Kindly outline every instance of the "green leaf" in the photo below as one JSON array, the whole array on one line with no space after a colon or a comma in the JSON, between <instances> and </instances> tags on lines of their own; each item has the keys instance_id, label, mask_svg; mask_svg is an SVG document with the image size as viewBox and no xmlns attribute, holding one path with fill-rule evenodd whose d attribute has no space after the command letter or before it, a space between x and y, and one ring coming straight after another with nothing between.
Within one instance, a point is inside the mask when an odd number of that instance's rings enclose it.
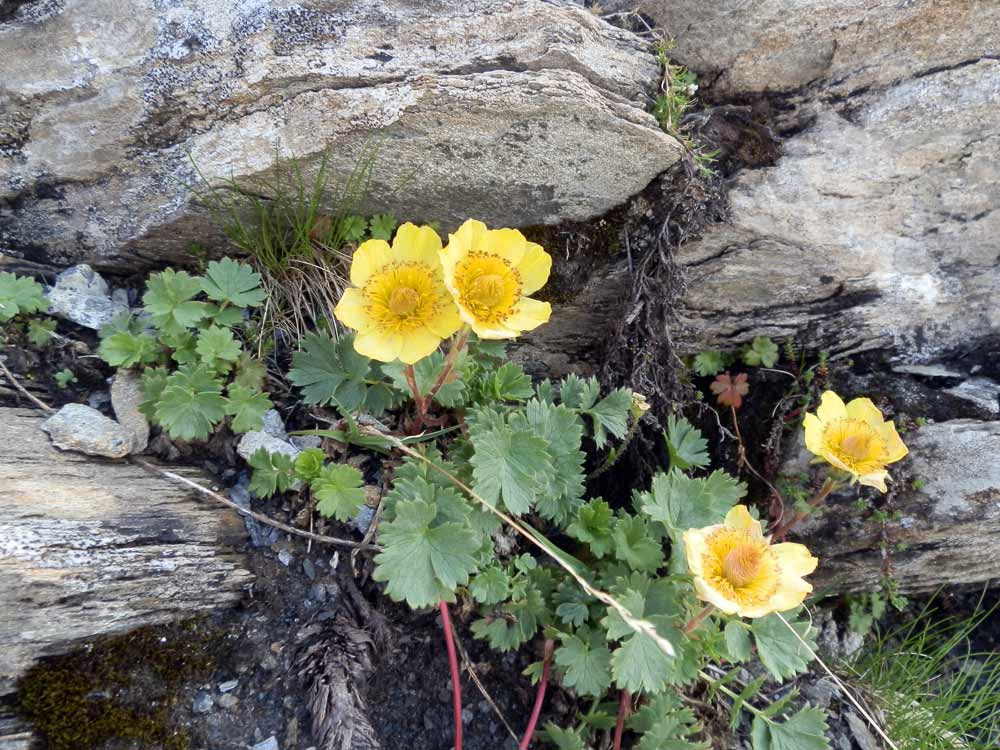
<instances>
[{"instance_id":1,"label":"green leaf","mask_svg":"<svg viewBox=\"0 0 1000 750\"><path fill-rule=\"evenodd\" d=\"M662 542L642 517L625 515L616 520L613 531L616 558L627 564L634 570L652 573L659 569L664 563L664 556Z\"/></svg>"},{"instance_id":2,"label":"green leaf","mask_svg":"<svg viewBox=\"0 0 1000 750\"><path fill-rule=\"evenodd\" d=\"M397 226L398 222L392 214L387 213L385 214L377 214L371 217L369 221L369 234L372 239L379 239L390 242Z\"/></svg>"},{"instance_id":3,"label":"green leaf","mask_svg":"<svg viewBox=\"0 0 1000 750\"><path fill-rule=\"evenodd\" d=\"M233 382L238 385L253 391L259 391L263 390L266 377L266 366L247 351L242 351L236 362L236 370Z\"/></svg>"},{"instance_id":4,"label":"green leaf","mask_svg":"<svg viewBox=\"0 0 1000 750\"><path fill-rule=\"evenodd\" d=\"M563 526L577 513L584 491L584 479L583 467L585 455L580 449L583 436L583 426L578 415L563 405L554 406L545 402L532 399L526 406L524 414L516 413L509 420L510 426L519 429L526 428L545 441L550 455L553 471L541 477L540 490L536 499L535 509L543 517Z\"/></svg>"},{"instance_id":5,"label":"green leaf","mask_svg":"<svg viewBox=\"0 0 1000 750\"><path fill-rule=\"evenodd\" d=\"M755 337L749 348L744 351L742 356L744 363L750 366L756 366L773 367L777 362L779 358L779 350L777 345L768 337Z\"/></svg>"},{"instance_id":6,"label":"green leaf","mask_svg":"<svg viewBox=\"0 0 1000 750\"><path fill-rule=\"evenodd\" d=\"M206 366L218 372L227 372L237 360L241 352L241 344L234 338L231 329L213 325L200 332L195 349L202 363Z\"/></svg>"},{"instance_id":7,"label":"green leaf","mask_svg":"<svg viewBox=\"0 0 1000 750\"><path fill-rule=\"evenodd\" d=\"M667 691L650 697L628 721L629 728L641 734L640 740L635 746L636 750L709 750L709 745L692 741L687 738L701 729L692 711L681 703L680 698L673 692Z\"/></svg>"},{"instance_id":8,"label":"green leaf","mask_svg":"<svg viewBox=\"0 0 1000 750\"><path fill-rule=\"evenodd\" d=\"M699 353L694 357L693 368L698 375L704 377L717 375L725 369L727 360L726 356L719 352L714 350L708 350Z\"/></svg>"},{"instance_id":9,"label":"green leaf","mask_svg":"<svg viewBox=\"0 0 1000 750\"><path fill-rule=\"evenodd\" d=\"M827 726L826 715L822 710L808 704L788 720L780 724L773 719L767 720L758 716L753 721L751 735L753 750L825 750L830 746L826 737Z\"/></svg>"},{"instance_id":10,"label":"green leaf","mask_svg":"<svg viewBox=\"0 0 1000 750\"><path fill-rule=\"evenodd\" d=\"M476 639L486 639L492 648L505 652L518 648L531 639L538 630L548 620L549 612L543 593L529 582L524 589L520 598L506 603L501 606L497 615L492 615L474 621L470 627Z\"/></svg>"},{"instance_id":11,"label":"green leaf","mask_svg":"<svg viewBox=\"0 0 1000 750\"><path fill-rule=\"evenodd\" d=\"M226 413L233 418L231 426L234 433L242 433L262 429L265 413L274 406L267 394L246 388L233 382L228 389L228 398L226 406Z\"/></svg>"},{"instance_id":12,"label":"green leaf","mask_svg":"<svg viewBox=\"0 0 1000 750\"><path fill-rule=\"evenodd\" d=\"M366 223L363 217L355 215L350 215L343 217L340 221L340 234L346 241L357 242L364 238L366 231Z\"/></svg>"},{"instance_id":13,"label":"green leaf","mask_svg":"<svg viewBox=\"0 0 1000 750\"><path fill-rule=\"evenodd\" d=\"M795 621L796 611L783 614L784 619L810 647L806 648L778 615L774 614L752 620L751 628L757 647L758 655L762 664L776 679L782 680L806 671L812 658L810 650L815 651L815 632L808 621Z\"/></svg>"},{"instance_id":14,"label":"green leaf","mask_svg":"<svg viewBox=\"0 0 1000 750\"><path fill-rule=\"evenodd\" d=\"M75 374L67 368L65 368L53 374L53 376L58 388L65 389L68 385L77 381Z\"/></svg>"},{"instance_id":15,"label":"green leaf","mask_svg":"<svg viewBox=\"0 0 1000 750\"><path fill-rule=\"evenodd\" d=\"M546 723L545 728L546 739L559 750L587 750L587 746L581 734L579 729L565 729L558 726L551 721Z\"/></svg>"},{"instance_id":16,"label":"green leaf","mask_svg":"<svg viewBox=\"0 0 1000 750\"><path fill-rule=\"evenodd\" d=\"M10 272L0 272L0 322L6 322L11 320L19 314L28 314L47 311L49 306L40 284L29 277L18 276Z\"/></svg>"},{"instance_id":17,"label":"green leaf","mask_svg":"<svg viewBox=\"0 0 1000 750\"><path fill-rule=\"evenodd\" d=\"M600 386L596 378L583 379L572 373L561 382L560 389L560 398L563 404L570 408L581 410L588 410L595 404L600 392Z\"/></svg>"},{"instance_id":18,"label":"green leaf","mask_svg":"<svg viewBox=\"0 0 1000 750\"><path fill-rule=\"evenodd\" d=\"M724 632L726 647L728 653L731 661L738 663L748 661L752 654L752 646L748 631L744 624L740 621L736 620L730 620L726 625Z\"/></svg>"},{"instance_id":19,"label":"green leaf","mask_svg":"<svg viewBox=\"0 0 1000 750\"><path fill-rule=\"evenodd\" d=\"M670 681L673 668L673 659L665 654L650 637L639 633L634 633L623 641L621 645L612 654L612 673L617 687L636 693L641 692L656 693L664 689Z\"/></svg>"},{"instance_id":20,"label":"green leaf","mask_svg":"<svg viewBox=\"0 0 1000 750\"><path fill-rule=\"evenodd\" d=\"M156 419L168 432L171 438L185 440L206 439L226 414L226 400L222 395L222 385L211 371L203 367L185 366L168 377L156 407Z\"/></svg>"},{"instance_id":21,"label":"green leaf","mask_svg":"<svg viewBox=\"0 0 1000 750\"><path fill-rule=\"evenodd\" d=\"M441 352L435 351L414 364L414 374L418 392L423 396L430 392L442 372L447 357ZM466 400L466 384L459 374L465 359L461 354L455 368L435 395L434 401L447 408L462 406ZM395 388L409 396L410 390L405 373L406 365L401 362L385 363L380 366L383 373L391 378Z\"/></svg>"},{"instance_id":22,"label":"green leaf","mask_svg":"<svg viewBox=\"0 0 1000 750\"><path fill-rule=\"evenodd\" d=\"M318 476L326 461L326 454L319 448L309 448L304 450L295 458L294 465L296 477L302 481L308 483L312 482Z\"/></svg>"},{"instance_id":23,"label":"green leaf","mask_svg":"<svg viewBox=\"0 0 1000 750\"><path fill-rule=\"evenodd\" d=\"M218 261L213 261L208 264L204 277L201 281L201 288L210 299L240 308L259 306L267 296L261 286L261 276L250 267L227 257Z\"/></svg>"},{"instance_id":24,"label":"green leaf","mask_svg":"<svg viewBox=\"0 0 1000 750\"><path fill-rule=\"evenodd\" d=\"M376 567L373 576L375 580L387 582L386 593L395 601L405 600L412 609L436 605L440 600L454 601L454 590L457 585L466 585L477 567L476 556L481 544L481 537L468 526L453 522L447 522L432 526L438 513L436 504L419 501L397 502L394 521L380 525L379 538L384 550L375 557Z\"/></svg>"},{"instance_id":25,"label":"green leaf","mask_svg":"<svg viewBox=\"0 0 1000 750\"><path fill-rule=\"evenodd\" d=\"M510 579L506 572L498 566L494 565L483 570L472 579L469 589L474 599L481 604L492 605L503 601L509 596L510 588Z\"/></svg>"},{"instance_id":26,"label":"green leaf","mask_svg":"<svg viewBox=\"0 0 1000 750\"><path fill-rule=\"evenodd\" d=\"M333 517L343 522L357 515L360 511L365 499L363 474L356 468L346 464L328 463L321 468L319 474L309 483L314 495L318 499L317 510L325 517Z\"/></svg>"},{"instance_id":27,"label":"green leaf","mask_svg":"<svg viewBox=\"0 0 1000 750\"><path fill-rule=\"evenodd\" d=\"M575 689L578 694L586 696L601 697L611 686L611 654L601 633L582 629L578 635L571 635L562 637L562 644L554 653L554 662L564 673L562 682L566 687Z\"/></svg>"},{"instance_id":28,"label":"green leaf","mask_svg":"<svg viewBox=\"0 0 1000 750\"><path fill-rule=\"evenodd\" d=\"M490 383L491 397L497 401L524 401L534 396L534 391L530 377L526 374L520 366L511 362L507 362L494 371Z\"/></svg>"},{"instance_id":29,"label":"green leaf","mask_svg":"<svg viewBox=\"0 0 1000 750\"><path fill-rule=\"evenodd\" d=\"M482 409L472 413L469 420L469 436L475 451L470 460L477 492L489 503L495 506L500 500L511 513L519 515L529 512L545 477L554 472L546 441L526 430L515 430L506 425L501 415L489 409Z\"/></svg>"},{"instance_id":30,"label":"green leaf","mask_svg":"<svg viewBox=\"0 0 1000 750\"><path fill-rule=\"evenodd\" d=\"M33 318L28 320L28 329L27 333L29 341L36 347L43 347L49 343L57 326L57 322L53 319L37 319Z\"/></svg>"},{"instance_id":31,"label":"green leaf","mask_svg":"<svg viewBox=\"0 0 1000 750\"><path fill-rule=\"evenodd\" d=\"M623 438L628 430L628 420L632 405L632 393L625 389L616 389L585 411L593 420L593 437L598 448L604 447L608 440L607 433L619 439Z\"/></svg>"},{"instance_id":32,"label":"green leaf","mask_svg":"<svg viewBox=\"0 0 1000 750\"><path fill-rule=\"evenodd\" d=\"M103 360L113 367L131 368L136 366L154 363L159 359L160 349L159 345L155 338L147 334L137 334L126 331L121 331L101 339L98 354Z\"/></svg>"},{"instance_id":33,"label":"green leaf","mask_svg":"<svg viewBox=\"0 0 1000 750\"><path fill-rule=\"evenodd\" d=\"M171 357L177 364L182 365L196 363L200 360L195 348L196 344L196 337L191 331L185 330L180 333L168 334L162 332L159 338L161 343L171 350Z\"/></svg>"},{"instance_id":34,"label":"green leaf","mask_svg":"<svg viewBox=\"0 0 1000 750\"><path fill-rule=\"evenodd\" d=\"M206 305L206 319L217 325L227 327L233 327L241 324L244 320L244 308L232 306L221 306L210 303Z\"/></svg>"},{"instance_id":35,"label":"green leaf","mask_svg":"<svg viewBox=\"0 0 1000 750\"><path fill-rule=\"evenodd\" d=\"M652 481L650 492L640 493L638 503L642 511L654 520L664 524L668 529L681 531L691 528L698 528L722 522L729 509L746 494L746 485L719 469L706 478L690 478L675 468L668 472L655 475Z\"/></svg>"},{"instance_id":36,"label":"green leaf","mask_svg":"<svg viewBox=\"0 0 1000 750\"><path fill-rule=\"evenodd\" d=\"M260 448L249 458L249 464L252 469L252 477L248 489L260 497L264 498L272 496L277 492L285 492L294 484L295 480L293 459L285 453L270 453L264 448Z\"/></svg>"},{"instance_id":37,"label":"green leaf","mask_svg":"<svg viewBox=\"0 0 1000 750\"><path fill-rule=\"evenodd\" d=\"M155 414L157 405L165 387L169 373L167 369L163 366L154 368L146 368L142 373L141 377L144 400L139 409L152 423L159 424Z\"/></svg>"},{"instance_id":38,"label":"green leaf","mask_svg":"<svg viewBox=\"0 0 1000 750\"><path fill-rule=\"evenodd\" d=\"M151 275L147 282L147 290L143 297L144 306L149 313L155 326L165 333L181 334L185 329L194 327L209 313L206 303L191 300L201 291L201 278L192 276L184 271L176 271L169 268L160 273Z\"/></svg>"},{"instance_id":39,"label":"green leaf","mask_svg":"<svg viewBox=\"0 0 1000 750\"><path fill-rule=\"evenodd\" d=\"M302 341L303 349L293 355L293 367L288 374L290 380L302 390L304 403L324 405L333 403L349 411L356 411L364 405L367 393L365 381L369 374L370 360L353 349L353 335L343 335L336 341L324 334L308 333Z\"/></svg>"},{"instance_id":40,"label":"green leaf","mask_svg":"<svg viewBox=\"0 0 1000 750\"><path fill-rule=\"evenodd\" d=\"M610 506L599 498L593 500L579 508L576 520L570 523L566 530L569 535L587 544L595 557L602 558L613 549L615 544L612 534L612 528L614 517Z\"/></svg>"},{"instance_id":41,"label":"green leaf","mask_svg":"<svg viewBox=\"0 0 1000 750\"><path fill-rule=\"evenodd\" d=\"M707 440L703 437L701 432L696 428L684 417L677 418L669 415L667 428L664 435L670 458L670 467L685 470L696 467L703 467L708 465L709 459L707 448Z\"/></svg>"}]
</instances>

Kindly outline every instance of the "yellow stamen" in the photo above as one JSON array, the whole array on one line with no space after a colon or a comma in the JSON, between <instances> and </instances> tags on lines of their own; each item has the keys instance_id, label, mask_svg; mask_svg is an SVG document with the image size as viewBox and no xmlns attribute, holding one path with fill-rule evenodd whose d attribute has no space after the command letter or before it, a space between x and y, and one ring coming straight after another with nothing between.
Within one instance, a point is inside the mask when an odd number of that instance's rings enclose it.
<instances>
[{"instance_id":1,"label":"yellow stamen","mask_svg":"<svg viewBox=\"0 0 1000 750\"><path fill-rule=\"evenodd\" d=\"M488 274L480 277L473 282L473 293L483 305L490 307L497 305L503 299L505 290L503 278L499 275L495 274Z\"/></svg>"},{"instance_id":2,"label":"yellow stamen","mask_svg":"<svg viewBox=\"0 0 1000 750\"><path fill-rule=\"evenodd\" d=\"M722 563L722 574L735 588L745 587L756 579L760 570L762 556L762 552L754 546L742 544L730 550L724 557Z\"/></svg>"},{"instance_id":3,"label":"yellow stamen","mask_svg":"<svg viewBox=\"0 0 1000 750\"><path fill-rule=\"evenodd\" d=\"M420 302L420 296L418 292L411 288L403 286L399 286L391 291L387 305L390 311L396 315L402 317L410 316L416 309Z\"/></svg>"}]
</instances>

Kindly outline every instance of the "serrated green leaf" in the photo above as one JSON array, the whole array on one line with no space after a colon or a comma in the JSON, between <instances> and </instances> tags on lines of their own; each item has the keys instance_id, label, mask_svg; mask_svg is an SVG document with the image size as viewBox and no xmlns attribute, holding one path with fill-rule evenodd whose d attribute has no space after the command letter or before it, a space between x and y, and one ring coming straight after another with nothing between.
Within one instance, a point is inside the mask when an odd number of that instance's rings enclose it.
<instances>
[{"instance_id":1,"label":"serrated green leaf","mask_svg":"<svg viewBox=\"0 0 1000 750\"><path fill-rule=\"evenodd\" d=\"M161 332L159 339L162 344L171 350L171 357L177 364L182 365L196 363L200 360L195 348L197 339L191 331L185 330L179 333L169 334Z\"/></svg>"},{"instance_id":2,"label":"serrated green leaf","mask_svg":"<svg viewBox=\"0 0 1000 750\"><path fill-rule=\"evenodd\" d=\"M363 217L355 215L349 215L343 217L340 221L339 231L341 236L347 241L356 242L364 238L366 231L367 223Z\"/></svg>"},{"instance_id":3,"label":"serrated green leaf","mask_svg":"<svg viewBox=\"0 0 1000 750\"><path fill-rule=\"evenodd\" d=\"M243 351L236 361L234 383L250 390L257 391L263 390L267 372L264 363L257 359L248 352Z\"/></svg>"},{"instance_id":4,"label":"serrated green leaf","mask_svg":"<svg viewBox=\"0 0 1000 750\"><path fill-rule=\"evenodd\" d=\"M310 333L303 338L301 351L294 353L292 362L293 368L288 372L289 379L302 390L303 401L308 404L328 405L332 403L350 411L356 411L364 405L367 394L366 381L370 370L370 361L353 349L353 335L343 335L336 341L324 334Z\"/></svg>"},{"instance_id":5,"label":"serrated green leaf","mask_svg":"<svg viewBox=\"0 0 1000 750\"><path fill-rule=\"evenodd\" d=\"M492 648L505 652L518 648L531 639L548 618L549 612L542 592L529 583L524 589L520 598L503 604L496 615L492 615L474 621L470 627L476 638L487 640Z\"/></svg>"},{"instance_id":6,"label":"serrated green leaf","mask_svg":"<svg viewBox=\"0 0 1000 750\"><path fill-rule=\"evenodd\" d=\"M156 406L156 419L168 432L171 438L185 440L206 439L226 414L226 401L222 394L222 386L213 372L203 367L185 366L168 377Z\"/></svg>"},{"instance_id":7,"label":"serrated green leaf","mask_svg":"<svg viewBox=\"0 0 1000 750\"><path fill-rule=\"evenodd\" d=\"M198 336L195 350L204 365L218 372L228 372L237 360L242 350L240 343L236 341L231 330L217 325L213 325L202 330Z\"/></svg>"},{"instance_id":8,"label":"serrated green leaf","mask_svg":"<svg viewBox=\"0 0 1000 750\"><path fill-rule=\"evenodd\" d=\"M250 267L227 257L221 260L210 262L205 271L205 276L201 281L201 288L210 299L240 308L259 306L267 296L261 286L261 276Z\"/></svg>"},{"instance_id":9,"label":"serrated green leaf","mask_svg":"<svg viewBox=\"0 0 1000 750\"><path fill-rule=\"evenodd\" d=\"M825 750L830 746L826 737L827 725L825 712L808 704L788 720L783 722L755 717L752 725L751 736L753 750Z\"/></svg>"},{"instance_id":10,"label":"serrated green leaf","mask_svg":"<svg viewBox=\"0 0 1000 750\"><path fill-rule=\"evenodd\" d=\"M160 351L159 345L155 338L146 334L137 334L126 331L120 331L101 339L97 354L107 363L113 367L129 368L154 363L159 359Z\"/></svg>"},{"instance_id":11,"label":"serrated green leaf","mask_svg":"<svg viewBox=\"0 0 1000 750\"><path fill-rule=\"evenodd\" d=\"M67 388L70 383L78 382L74 372L66 368L65 368L53 374L53 376L58 388L63 389Z\"/></svg>"},{"instance_id":12,"label":"serrated green leaf","mask_svg":"<svg viewBox=\"0 0 1000 750\"><path fill-rule=\"evenodd\" d=\"M464 354L459 356L454 368L435 395L434 401L447 408L453 408L463 405L466 400L466 385L460 374L466 358ZM418 392L423 396L430 392L440 375L445 364L446 355L439 351L435 351L414 364L414 374ZM410 395L410 389L405 375L406 365L400 362L380 364L382 372L391 378L394 387L400 392Z\"/></svg>"},{"instance_id":13,"label":"serrated green leaf","mask_svg":"<svg viewBox=\"0 0 1000 750\"><path fill-rule=\"evenodd\" d=\"M670 458L670 467L685 470L692 468L708 466L709 458L707 449L708 443L700 431L696 428L684 417L669 416L667 429L664 435Z\"/></svg>"},{"instance_id":14,"label":"serrated green leaf","mask_svg":"<svg viewBox=\"0 0 1000 750\"><path fill-rule=\"evenodd\" d=\"M612 529L614 517L610 505L598 498L591 501L579 508L576 519L568 525L566 530L569 535L587 544L594 556L601 559L614 548L614 539L612 535Z\"/></svg>"},{"instance_id":15,"label":"serrated green leaf","mask_svg":"<svg viewBox=\"0 0 1000 750\"><path fill-rule=\"evenodd\" d=\"M607 691L611 684L611 653L601 633L583 630L577 635L570 635L562 637L562 644L554 653L555 664L563 671L563 683L566 687L574 689L580 695L600 697Z\"/></svg>"},{"instance_id":16,"label":"serrated green leaf","mask_svg":"<svg viewBox=\"0 0 1000 750\"><path fill-rule=\"evenodd\" d=\"M52 319L37 319L33 318L28 320L28 328L27 335L30 342L37 347L43 347L50 342L57 327L57 322Z\"/></svg>"},{"instance_id":17,"label":"serrated green leaf","mask_svg":"<svg viewBox=\"0 0 1000 750\"><path fill-rule=\"evenodd\" d=\"M698 375L703 377L714 376L721 372L725 369L727 358L720 352L713 350L707 350L696 355L693 362L693 368Z\"/></svg>"},{"instance_id":18,"label":"serrated green leaf","mask_svg":"<svg viewBox=\"0 0 1000 750\"><path fill-rule=\"evenodd\" d=\"M752 646L748 630L741 621L734 620L730 620L726 625L724 630L726 649L730 657L730 661L737 663L744 662L750 659L752 652Z\"/></svg>"},{"instance_id":19,"label":"serrated green leaf","mask_svg":"<svg viewBox=\"0 0 1000 750\"><path fill-rule=\"evenodd\" d=\"M545 733L547 741L554 745L557 750L588 750L585 742L581 734L579 729L565 729L558 726L552 722L547 722L545 726Z\"/></svg>"},{"instance_id":20,"label":"serrated green leaf","mask_svg":"<svg viewBox=\"0 0 1000 750\"><path fill-rule=\"evenodd\" d=\"M600 386L596 378L583 379L571 372L560 384L560 399L567 407L580 410L587 410L594 406L600 393Z\"/></svg>"},{"instance_id":21,"label":"serrated green leaf","mask_svg":"<svg viewBox=\"0 0 1000 750\"><path fill-rule=\"evenodd\" d=\"M562 405L555 406L532 398L526 406L524 414L516 413L509 420L510 427L517 429L527 428L546 442L552 465L553 471L541 478L540 487L535 504L535 510L543 517L563 526L574 516L581 504L585 480L583 470L585 455L580 449L583 436L583 426L576 413Z\"/></svg>"},{"instance_id":22,"label":"serrated green leaf","mask_svg":"<svg viewBox=\"0 0 1000 750\"><path fill-rule=\"evenodd\" d=\"M160 424L156 418L156 407L165 387L169 373L165 367L146 368L142 373L141 380L144 399L138 409L154 424Z\"/></svg>"},{"instance_id":23,"label":"serrated green leaf","mask_svg":"<svg viewBox=\"0 0 1000 750\"><path fill-rule=\"evenodd\" d=\"M584 625L590 619L590 610L589 606L594 600L574 583L564 582L558 586L556 594L556 616L565 623L578 628Z\"/></svg>"},{"instance_id":24,"label":"serrated green leaf","mask_svg":"<svg viewBox=\"0 0 1000 750\"><path fill-rule=\"evenodd\" d=\"M232 306L221 306L209 303L206 307L206 319L217 325L225 327L234 327L244 322L244 308Z\"/></svg>"},{"instance_id":25,"label":"serrated green leaf","mask_svg":"<svg viewBox=\"0 0 1000 750\"><path fill-rule=\"evenodd\" d=\"M611 660L613 676L617 687L636 693L641 692L656 693L664 689L669 684L674 661L662 651L650 637L639 633L633 633L613 652Z\"/></svg>"},{"instance_id":26,"label":"serrated green leaf","mask_svg":"<svg viewBox=\"0 0 1000 750\"><path fill-rule=\"evenodd\" d=\"M372 215L369 221L369 234L372 239L380 239L389 242L392 238L398 224L396 218L390 213Z\"/></svg>"},{"instance_id":27,"label":"serrated green leaf","mask_svg":"<svg viewBox=\"0 0 1000 750\"><path fill-rule=\"evenodd\" d=\"M357 515L364 503L365 495L363 490L364 478L358 468L345 464L329 463L322 466L318 474L310 483L313 494L318 501L317 510L325 517L333 517L343 522Z\"/></svg>"},{"instance_id":28,"label":"serrated green leaf","mask_svg":"<svg viewBox=\"0 0 1000 750\"><path fill-rule=\"evenodd\" d=\"M436 605L441 600L454 601L454 590L457 585L466 585L477 567L476 556L482 539L468 526L453 522L447 522L432 526L438 513L436 505L420 501L397 502L393 521L380 525L379 540L384 549L375 558L376 567L373 576L375 580L386 582L386 593L396 601L405 600L412 609Z\"/></svg>"},{"instance_id":29,"label":"serrated green leaf","mask_svg":"<svg viewBox=\"0 0 1000 750\"><path fill-rule=\"evenodd\" d=\"M509 596L510 586L510 579L506 572L498 566L493 565L483 570L472 579L469 589L474 599L481 604L492 605L503 601Z\"/></svg>"},{"instance_id":30,"label":"serrated green leaf","mask_svg":"<svg viewBox=\"0 0 1000 750\"><path fill-rule=\"evenodd\" d=\"M744 363L751 366L757 366L772 367L777 363L779 356L779 350L777 345L768 337L755 337L749 348L744 351L743 356Z\"/></svg>"},{"instance_id":31,"label":"serrated green leaf","mask_svg":"<svg viewBox=\"0 0 1000 750\"><path fill-rule=\"evenodd\" d=\"M29 277L18 276L10 272L0 272L0 322L6 322L11 320L19 314L28 314L47 311L49 306L40 284Z\"/></svg>"},{"instance_id":32,"label":"serrated green leaf","mask_svg":"<svg viewBox=\"0 0 1000 750\"><path fill-rule=\"evenodd\" d=\"M226 413L233 418L231 425L233 432L242 433L262 429L265 413L274 406L267 394L246 388L234 383L229 386L227 396Z\"/></svg>"},{"instance_id":33,"label":"serrated green leaf","mask_svg":"<svg viewBox=\"0 0 1000 750\"><path fill-rule=\"evenodd\" d=\"M661 541L642 517L626 515L617 519L612 532L615 556L634 570L653 573L664 564L663 546Z\"/></svg>"},{"instance_id":34,"label":"serrated green leaf","mask_svg":"<svg viewBox=\"0 0 1000 750\"><path fill-rule=\"evenodd\" d=\"M639 504L642 511L671 530L683 530L702 527L722 522L728 510L746 494L746 485L718 469L706 478L691 478L673 468L669 472L656 474L652 480L650 492L639 494Z\"/></svg>"},{"instance_id":35,"label":"serrated green leaf","mask_svg":"<svg viewBox=\"0 0 1000 750\"><path fill-rule=\"evenodd\" d=\"M534 396L534 391L530 377L526 374L520 366L511 362L507 362L494 371L491 384L493 398L498 401L524 401Z\"/></svg>"},{"instance_id":36,"label":"serrated green leaf","mask_svg":"<svg viewBox=\"0 0 1000 750\"><path fill-rule=\"evenodd\" d=\"M546 441L525 430L513 430L506 425L502 416L488 409L476 411L469 422L470 439L475 451L470 460L477 492L490 504L495 505L502 501L507 510L516 515L521 515L530 511L545 477L554 472Z\"/></svg>"},{"instance_id":37,"label":"serrated green leaf","mask_svg":"<svg viewBox=\"0 0 1000 750\"><path fill-rule=\"evenodd\" d=\"M165 333L181 334L185 329L195 327L207 315L208 309L207 304L192 300L201 290L201 278L192 276L184 271L177 271L169 268L160 273L151 275L147 282L147 290L143 297L143 302L155 326Z\"/></svg>"},{"instance_id":38,"label":"serrated green leaf","mask_svg":"<svg viewBox=\"0 0 1000 750\"><path fill-rule=\"evenodd\" d=\"M616 389L585 411L593 421L593 435L594 441L598 448L604 447L608 441L608 434L620 439L624 437L628 430L628 423L632 405L632 393L625 389Z\"/></svg>"},{"instance_id":39,"label":"serrated green leaf","mask_svg":"<svg viewBox=\"0 0 1000 750\"><path fill-rule=\"evenodd\" d=\"M628 725L632 730L642 734L636 746L636 750L709 750L709 745L688 740L689 736L698 732L701 728L691 710L683 705L676 693L666 691L654 696L644 703L638 711L629 718Z\"/></svg>"},{"instance_id":40,"label":"serrated green leaf","mask_svg":"<svg viewBox=\"0 0 1000 750\"><path fill-rule=\"evenodd\" d=\"M264 498L272 496L277 492L285 492L295 483L294 464L293 459L285 453L270 453L264 448L259 448L250 458L248 462L252 470L252 477L248 489L260 497Z\"/></svg>"},{"instance_id":41,"label":"serrated green leaf","mask_svg":"<svg viewBox=\"0 0 1000 750\"><path fill-rule=\"evenodd\" d=\"M295 474L298 479L306 483L310 483L318 476L326 461L326 454L319 448L307 448L296 456L294 463Z\"/></svg>"},{"instance_id":42,"label":"serrated green leaf","mask_svg":"<svg viewBox=\"0 0 1000 750\"><path fill-rule=\"evenodd\" d=\"M798 621L793 618L797 611L782 614L784 618L800 637L809 645L807 649L776 613L752 621L751 628L757 648L759 659L766 669L779 681L807 671L808 663L812 658L810 650L815 651L815 631L808 621Z\"/></svg>"}]
</instances>

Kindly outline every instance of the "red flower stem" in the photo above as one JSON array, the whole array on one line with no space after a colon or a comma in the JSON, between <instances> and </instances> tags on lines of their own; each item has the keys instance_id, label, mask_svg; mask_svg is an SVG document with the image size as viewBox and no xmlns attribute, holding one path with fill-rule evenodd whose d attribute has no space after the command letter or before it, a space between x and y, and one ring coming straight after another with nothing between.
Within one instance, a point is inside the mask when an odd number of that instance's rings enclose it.
<instances>
[{"instance_id":1,"label":"red flower stem","mask_svg":"<svg viewBox=\"0 0 1000 750\"><path fill-rule=\"evenodd\" d=\"M625 720L631 712L631 693L627 690L622 689L620 695L619 706L613 741L613 750L621 750L621 746Z\"/></svg>"},{"instance_id":2,"label":"red flower stem","mask_svg":"<svg viewBox=\"0 0 1000 750\"><path fill-rule=\"evenodd\" d=\"M533 737L543 704L549 677L554 647L554 640L546 639L544 647L544 655L542 675L537 689L536 698L526 731L519 746L519 750L527 750Z\"/></svg>"},{"instance_id":3,"label":"red flower stem","mask_svg":"<svg viewBox=\"0 0 1000 750\"><path fill-rule=\"evenodd\" d=\"M461 330L453 341L450 347L441 372L435 383L427 394L424 407L425 411L436 394L444 384L454 368L461 350L465 348L470 331L469 327L466 325Z\"/></svg>"},{"instance_id":4,"label":"red flower stem","mask_svg":"<svg viewBox=\"0 0 1000 750\"><path fill-rule=\"evenodd\" d=\"M798 511L786 522L778 525L775 529L772 536L774 540L779 541L783 540L786 534L799 523L807 517L810 513L806 511ZM823 484L813 497L809 500L808 504L811 508L815 508L822 504L826 499L837 487L837 481L830 477L827 477Z\"/></svg>"},{"instance_id":5,"label":"red flower stem","mask_svg":"<svg viewBox=\"0 0 1000 750\"><path fill-rule=\"evenodd\" d=\"M689 635L714 611L715 607L710 604L706 604L686 625L684 629L684 634Z\"/></svg>"},{"instance_id":6,"label":"red flower stem","mask_svg":"<svg viewBox=\"0 0 1000 750\"><path fill-rule=\"evenodd\" d=\"M462 750L462 711L461 688L459 680L459 669L450 616L447 604L443 599L439 604L449 660L451 674L455 729L454 736L454 750Z\"/></svg>"},{"instance_id":7,"label":"red flower stem","mask_svg":"<svg viewBox=\"0 0 1000 750\"><path fill-rule=\"evenodd\" d=\"M414 401L417 408L417 414L419 422L417 429L419 430L424 427L424 419L426 412L426 403L420 393L417 384L413 365L406 365L404 371L407 382L413 396Z\"/></svg>"}]
</instances>

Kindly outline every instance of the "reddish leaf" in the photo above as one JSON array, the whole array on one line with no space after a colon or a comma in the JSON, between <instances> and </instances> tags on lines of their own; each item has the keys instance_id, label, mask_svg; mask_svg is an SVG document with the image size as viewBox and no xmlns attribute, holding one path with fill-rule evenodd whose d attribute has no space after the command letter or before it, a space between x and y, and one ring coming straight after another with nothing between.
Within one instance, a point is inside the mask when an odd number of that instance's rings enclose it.
<instances>
[{"instance_id":1,"label":"reddish leaf","mask_svg":"<svg viewBox=\"0 0 1000 750\"><path fill-rule=\"evenodd\" d=\"M744 373L731 377L730 373L727 371L718 375L710 385L711 392L716 395L719 404L725 406L731 406L735 409L739 409L742 404L742 397L747 395L749 391L748 376Z\"/></svg>"}]
</instances>

